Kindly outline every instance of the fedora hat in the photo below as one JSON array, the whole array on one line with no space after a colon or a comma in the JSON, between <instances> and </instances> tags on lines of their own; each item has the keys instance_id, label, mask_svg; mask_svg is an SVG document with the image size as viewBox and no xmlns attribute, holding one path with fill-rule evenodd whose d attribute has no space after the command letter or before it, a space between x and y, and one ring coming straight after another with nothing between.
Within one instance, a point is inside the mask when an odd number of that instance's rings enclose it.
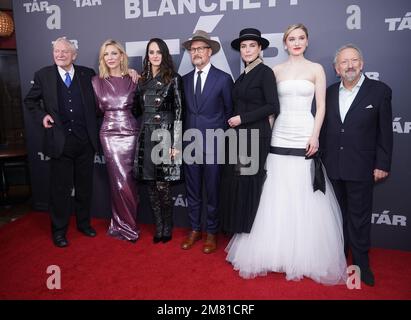
<instances>
[{"instance_id":1,"label":"fedora hat","mask_svg":"<svg viewBox=\"0 0 411 320\"><path fill-rule=\"evenodd\" d=\"M248 40L252 40L256 41L261 45L262 49L263 50L267 48L269 44L269 41L261 36L261 32L257 29L253 28L247 28L240 31L239 38L235 39L231 43L232 48L236 50L240 50L240 43L243 41Z\"/></svg>"},{"instance_id":2,"label":"fedora hat","mask_svg":"<svg viewBox=\"0 0 411 320\"><path fill-rule=\"evenodd\" d=\"M211 40L211 39L208 33L202 30L196 30L191 39L188 40L182 43L182 45L185 49L190 50L192 42L195 41L202 41L208 44L210 47L212 51L212 55L216 54L220 49L220 45L217 41Z\"/></svg>"}]
</instances>

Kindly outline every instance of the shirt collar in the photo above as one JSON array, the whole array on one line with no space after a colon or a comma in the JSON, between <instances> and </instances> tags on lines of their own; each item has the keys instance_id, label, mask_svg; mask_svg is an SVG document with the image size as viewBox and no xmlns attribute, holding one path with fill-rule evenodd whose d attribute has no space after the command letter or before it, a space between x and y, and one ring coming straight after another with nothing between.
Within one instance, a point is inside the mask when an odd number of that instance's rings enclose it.
<instances>
[{"instance_id":1,"label":"shirt collar","mask_svg":"<svg viewBox=\"0 0 411 320\"><path fill-rule=\"evenodd\" d=\"M211 62L209 62L202 70L201 68L202 74L207 75L211 67ZM195 74L197 74L198 71L200 71L196 66L195 70Z\"/></svg>"},{"instance_id":2,"label":"shirt collar","mask_svg":"<svg viewBox=\"0 0 411 320\"><path fill-rule=\"evenodd\" d=\"M362 72L359 80L354 87L350 90L348 91L351 91L358 90L361 86L365 79L365 77L363 73ZM342 80L340 83L339 89L340 91L343 90L348 90L348 89L344 87L343 82Z\"/></svg>"},{"instance_id":3,"label":"shirt collar","mask_svg":"<svg viewBox=\"0 0 411 320\"><path fill-rule=\"evenodd\" d=\"M65 70L59 66L57 66L59 74L60 74L63 79L65 78L65 74L68 72L70 75L71 79L73 79L74 75L74 65L72 65L70 70L68 71Z\"/></svg>"},{"instance_id":4,"label":"shirt collar","mask_svg":"<svg viewBox=\"0 0 411 320\"><path fill-rule=\"evenodd\" d=\"M253 62L248 65L247 66L244 70L245 73L247 74L249 72L258 65L263 62L261 58L257 58L257 59L253 61Z\"/></svg>"}]
</instances>

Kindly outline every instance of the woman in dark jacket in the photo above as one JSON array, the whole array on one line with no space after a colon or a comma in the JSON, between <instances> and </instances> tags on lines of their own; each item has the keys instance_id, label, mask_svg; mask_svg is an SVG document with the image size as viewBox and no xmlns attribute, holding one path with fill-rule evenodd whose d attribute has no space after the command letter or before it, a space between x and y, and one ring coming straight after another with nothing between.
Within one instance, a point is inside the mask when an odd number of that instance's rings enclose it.
<instances>
[{"instance_id":1,"label":"woman in dark jacket","mask_svg":"<svg viewBox=\"0 0 411 320\"><path fill-rule=\"evenodd\" d=\"M223 231L230 233L249 233L253 224L257 210L264 180L266 175L265 162L269 151L271 136L271 127L269 119L279 112L279 104L274 73L269 67L265 65L260 57L261 51L268 47L269 41L262 37L259 30L251 28L242 30L238 39L232 41L231 46L236 50L240 51L245 67L244 71L236 81L233 90L234 116L228 120L229 126L235 129L238 137L237 154L237 163L233 165L227 165L223 174L222 185L225 201L221 202L220 208L223 222Z\"/></svg>"},{"instance_id":2,"label":"woman in dark jacket","mask_svg":"<svg viewBox=\"0 0 411 320\"><path fill-rule=\"evenodd\" d=\"M172 237L173 217L173 207L170 182L181 180L181 170L182 109L182 90L181 77L174 70L173 62L166 43L162 39L152 38L147 45L144 61L144 68L135 96L138 114L142 114L142 124L136 153L134 171L137 179L148 182L148 191L155 222L155 234L153 238L154 243L170 241Z\"/></svg>"}]
</instances>

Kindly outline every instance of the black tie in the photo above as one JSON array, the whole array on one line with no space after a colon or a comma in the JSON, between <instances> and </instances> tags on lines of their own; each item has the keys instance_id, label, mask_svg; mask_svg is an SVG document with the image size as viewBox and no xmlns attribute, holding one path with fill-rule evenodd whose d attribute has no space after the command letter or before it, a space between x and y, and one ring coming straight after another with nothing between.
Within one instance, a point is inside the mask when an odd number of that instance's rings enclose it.
<instances>
[{"instance_id":1,"label":"black tie","mask_svg":"<svg viewBox=\"0 0 411 320\"><path fill-rule=\"evenodd\" d=\"M198 71L197 74L197 78L195 90L195 95L197 106L199 106L201 101L201 73L204 71Z\"/></svg>"}]
</instances>

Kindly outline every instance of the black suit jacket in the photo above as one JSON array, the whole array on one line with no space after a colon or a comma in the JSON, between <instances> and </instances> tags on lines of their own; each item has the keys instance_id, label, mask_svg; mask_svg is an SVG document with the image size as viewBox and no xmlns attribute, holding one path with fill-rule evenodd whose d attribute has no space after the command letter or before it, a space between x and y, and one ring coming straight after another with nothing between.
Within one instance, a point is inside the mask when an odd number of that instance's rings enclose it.
<instances>
[{"instance_id":1,"label":"black suit jacket","mask_svg":"<svg viewBox=\"0 0 411 320\"><path fill-rule=\"evenodd\" d=\"M391 100L392 90L382 82L370 79L366 77L346 115L344 122L341 121L339 109L339 90L340 82L334 84L327 88L326 103L326 115L322 129L320 145L323 153L323 160L329 178L355 181L365 181L373 179L373 169L379 169L390 172L393 143L392 114Z\"/></svg>"},{"instance_id":2,"label":"black suit jacket","mask_svg":"<svg viewBox=\"0 0 411 320\"><path fill-rule=\"evenodd\" d=\"M48 114L56 121L51 129L45 129L43 144L43 152L48 156L54 158L58 158L62 153L65 142L65 135L64 130L59 113L57 85L58 77L57 65L53 65L42 68L34 74L34 82L32 87L24 99L25 106L35 115L36 121L41 124L44 117ZM96 108L94 92L91 83L91 79L95 74L94 70L86 67L74 65L75 70L74 77L78 80L83 104L87 130L90 141L96 151L97 149L97 139Z\"/></svg>"}]
</instances>

